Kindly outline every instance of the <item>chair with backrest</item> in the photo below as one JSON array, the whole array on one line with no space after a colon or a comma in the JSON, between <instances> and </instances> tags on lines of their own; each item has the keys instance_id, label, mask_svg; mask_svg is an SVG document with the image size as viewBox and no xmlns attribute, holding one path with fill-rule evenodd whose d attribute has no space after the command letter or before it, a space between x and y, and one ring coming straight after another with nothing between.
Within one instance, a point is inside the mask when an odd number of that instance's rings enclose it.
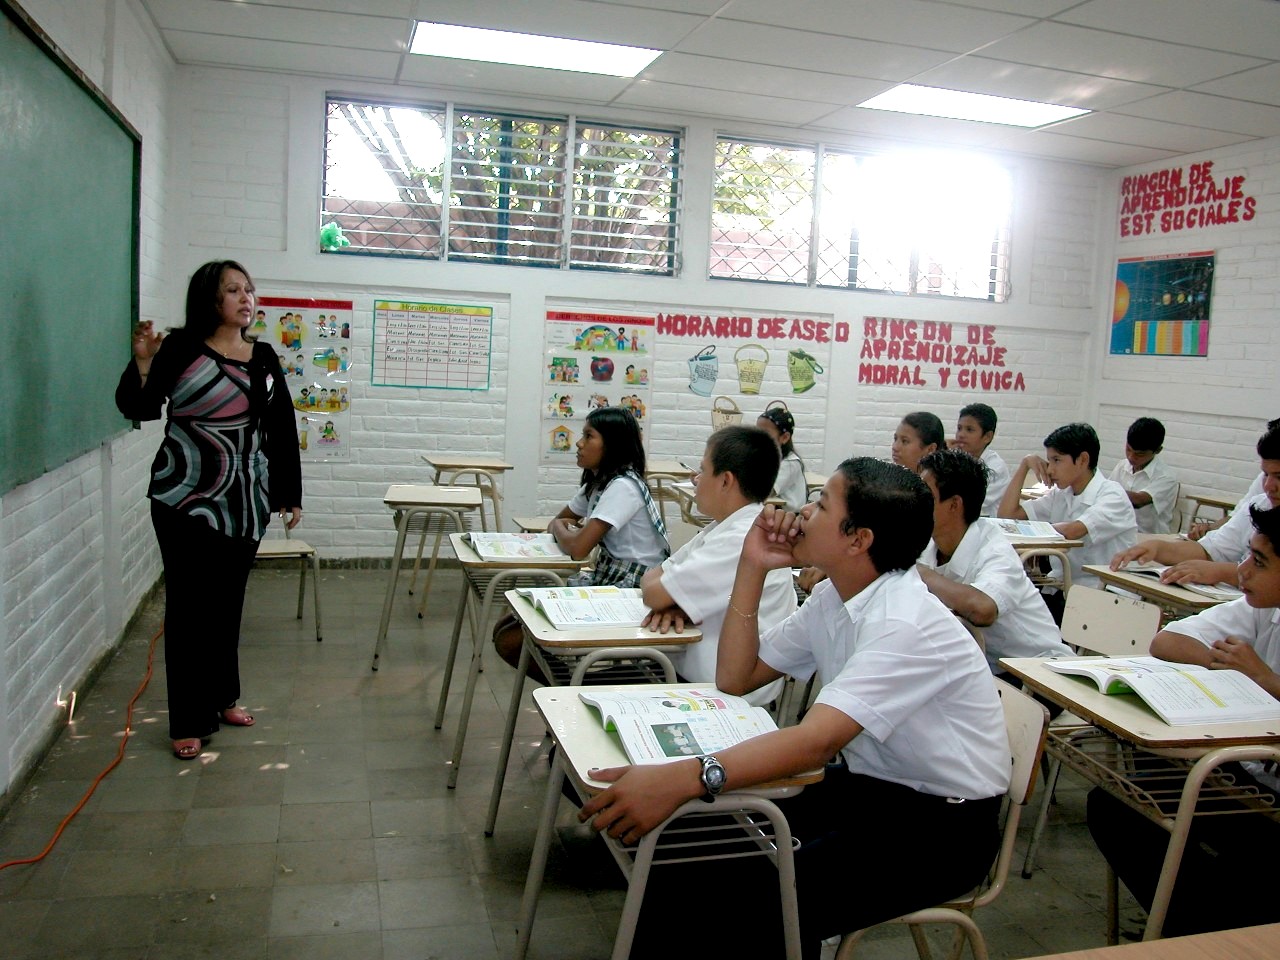
<instances>
[{"instance_id":1,"label":"chair with backrest","mask_svg":"<svg viewBox=\"0 0 1280 960\"><path fill-rule=\"evenodd\" d=\"M302 619L308 564L312 569L316 638L317 642L322 640L321 612L319 590L319 563L316 549L304 541L291 537L289 530L285 526L283 539L263 539L259 544L256 555L256 560L298 559L300 574L296 618Z\"/></svg>"},{"instance_id":2,"label":"chair with backrest","mask_svg":"<svg viewBox=\"0 0 1280 960\"><path fill-rule=\"evenodd\" d=\"M1157 605L1079 584L1068 594L1061 628L1064 641L1078 653L1112 656L1142 656L1148 653L1151 641L1160 628L1161 611ZM1024 861L1023 878L1030 878L1038 845L1046 823L1048 811L1061 769L1061 760L1051 756L1046 787ZM1054 721L1062 726L1077 725L1083 730L1092 729L1068 713Z\"/></svg>"},{"instance_id":3,"label":"chair with backrest","mask_svg":"<svg viewBox=\"0 0 1280 960\"><path fill-rule=\"evenodd\" d=\"M956 928L950 954L952 959L960 957L966 937L976 960L986 960L987 952L984 938L971 916L974 910L995 900L1005 885L1013 858L1013 848L1022 811L1033 793L1048 726L1048 714L1044 706L1019 689L999 679L994 679L1003 709L1011 757L1011 776L1007 795L1008 801L1000 848L995 865L986 882L967 896L936 906L915 911L887 922L909 924L918 953L925 960L931 955L922 924L953 924ZM838 960L849 960L865 929L843 935L836 956Z\"/></svg>"},{"instance_id":4,"label":"chair with backrest","mask_svg":"<svg viewBox=\"0 0 1280 960\"><path fill-rule=\"evenodd\" d=\"M1017 551L1033 583L1038 589L1055 588L1060 590L1065 596L1069 596L1072 585L1070 564L1065 550L1053 547L1036 547ZM1059 561L1059 574L1041 572L1039 564L1032 564L1027 561L1043 557Z\"/></svg>"}]
</instances>

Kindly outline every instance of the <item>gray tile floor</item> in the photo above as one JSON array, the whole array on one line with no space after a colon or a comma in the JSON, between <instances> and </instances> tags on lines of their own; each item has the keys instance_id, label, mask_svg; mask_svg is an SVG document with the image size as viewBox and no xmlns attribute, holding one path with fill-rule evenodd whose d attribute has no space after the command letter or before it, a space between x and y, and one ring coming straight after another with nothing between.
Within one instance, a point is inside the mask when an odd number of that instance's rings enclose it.
<instances>
[{"instance_id":1,"label":"gray tile floor","mask_svg":"<svg viewBox=\"0 0 1280 960\"><path fill-rule=\"evenodd\" d=\"M295 621L296 572L259 569L251 577L241 655L245 705L259 720L252 729L224 728L199 760L182 763L169 755L161 648L150 683L138 699L124 761L106 777L42 862L0 870L0 956L15 960L217 957L221 960L425 960L506 958L514 947L514 927L546 772L539 725L526 696L495 838L485 839L482 828L513 671L495 661L482 676L457 790L445 787L461 692L458 678L442 731L431 725L461 574L451 569L438 575L425 621L402 589L379 673L369 670L386 571L325 570L321 579L326 639L316 644L308 602L305 620ZM1103 866L1083 823L1083 788L1064 779L1034 878L1013 877L1000 899L977 915L994 958L1027 957L1103 944ZM148 643L161 624L162 603L150 605L96 686L81 695L75 718L0 824L0 862L37 855L119 747L129 701L147 673ZM565 803L535 928L531 956L550 959L607 958L622 903L621 877L601 845L579 826ZM904 928L874 930L858 951L869 960L915 956ZM1131 936L1140 930L1141 912L1127 899L1122 905L1123 931Z\"/></svg>"}]
</instances>

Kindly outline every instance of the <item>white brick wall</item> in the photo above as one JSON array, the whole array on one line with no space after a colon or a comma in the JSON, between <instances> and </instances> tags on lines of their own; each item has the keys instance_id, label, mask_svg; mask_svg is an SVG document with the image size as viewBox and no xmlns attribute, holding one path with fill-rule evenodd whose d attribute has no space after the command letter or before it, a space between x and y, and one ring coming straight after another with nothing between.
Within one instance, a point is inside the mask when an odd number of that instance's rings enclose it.
<instances>
[{"instance_id":1,"label":"white brick wall","mask_svg":"<svg viewBox=\"0 0 1280 960\"><path fill-rule=\"evenodd\" d=\"M1029 301L1033 305L1077 308L1092 306L1098 293L1094 275L1095 237L1099 207L1099 182L1095 179L1083 179L1077 171L1073 173L1062 167L1054 167L1036 182L1033 238L1030 245L1032 268ZM1029 245L1016 239L1013 248L1014 259Z\"/></svg>"}]
</instances>

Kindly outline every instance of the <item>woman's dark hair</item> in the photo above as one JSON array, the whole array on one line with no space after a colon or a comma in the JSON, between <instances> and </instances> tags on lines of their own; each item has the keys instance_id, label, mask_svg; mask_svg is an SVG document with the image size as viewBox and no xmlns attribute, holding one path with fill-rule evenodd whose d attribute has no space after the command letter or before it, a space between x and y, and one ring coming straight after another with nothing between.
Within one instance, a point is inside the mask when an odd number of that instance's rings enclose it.
<instances>
[{"instance_id":1,"label":"woman's dark hair","mask_svg":"<svg viewBox=\"0 0 1280 960\"><path fill-rule=\"evenodd\" d=\"M907 414L900 421L914 429L920 438L922 445L934 444L938 449L946 448L945 430L941 421L935 414L925 411L918 411Z\"/></svg>"},{"instance_id":2,"label":"woman's dark hair","mask_svg":"<svg viewBox=\"0 0 1280 960\"><path fill-rule=\"evenodd\" d=\"M222 296L221 281L224 272L229 269L241 272L248 279L251 289L253 285L252 278L241 264L232 260L209 261L196 270L190 279L187 294L184 330L201 340L208 339L222 323L219 311ZM253 342L246 328L240 333L245 342Z\"/></svg>"},{"instance_id":3,"label":"woman's dark hair","mask_svg":"<svg viewBox=\"0 0 1280 960\"><path fill-rule=\"evenodd\" d=\"M778 429L779 433L794 434L795 424L795 419L789 410L781 406L771 406L766 408L759 418L768 420ZM779 440L782 458L794 453L793 436L784 441Z\"/></svg>"},{"instance_id":4,"label":"woman's dark hair","mask_svg":"<svg viewBox=\"0 0 1280 960\"><path fill-rule=\"evenodd\" d=\"M884 573L912 568L933 534L933 496L926 484L916 473L902 466L867 457L846 459L837 468L846 481L846 517L841 530L848 535L858 528L868 528L874 535L867 554L877 572Z\"/></svg>"},{"instance_id":5,"label":"woman's dark hair","mask_svg":"<svg viewBox=\"0 0 1280 960\"><path fill-rule=\"evenodd\" d=\"M594 429L602 438L604 450L599 468L594 471L584 469L581 480L589 496L597 490L607 486L610 481L629 470L636 472L642 479L645 475L646 461L639 425L631 411L622 407L610 406L591 411L586 418L586 424Z\"/></svg>"}]
</instances>

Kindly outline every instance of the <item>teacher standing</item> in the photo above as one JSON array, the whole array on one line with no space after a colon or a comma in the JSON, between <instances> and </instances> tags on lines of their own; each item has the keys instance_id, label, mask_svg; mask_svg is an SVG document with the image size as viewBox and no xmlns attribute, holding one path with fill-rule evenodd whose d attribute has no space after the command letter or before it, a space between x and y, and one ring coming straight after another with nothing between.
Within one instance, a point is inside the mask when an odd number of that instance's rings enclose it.
<instances>
[{"instance_id":1,"label":"teacher standing","mask_svg":"<svg viewBox=\"0 0 1280 960\"><path fill-rule=\"evenodd\" d=\"M187 291L185 324L164 338L146 321L136 329L132 345L134 359L122 373L116 393L117 408L131 420L156 420L167 403L166 433L152 466L148 495L164 568L166 595L164 630L170 735L175 756L185 760L200 756L204 740L222 724L250 727L255 719L236 703L240 696L238 653L240 623L248 575L272 511L279 511L290 529L301 520L301 471L293 408L275 350L247 336L255 305L254 284L241 264L229 260L206 263L193 274Z\"/></svg>"}]
</instances>

